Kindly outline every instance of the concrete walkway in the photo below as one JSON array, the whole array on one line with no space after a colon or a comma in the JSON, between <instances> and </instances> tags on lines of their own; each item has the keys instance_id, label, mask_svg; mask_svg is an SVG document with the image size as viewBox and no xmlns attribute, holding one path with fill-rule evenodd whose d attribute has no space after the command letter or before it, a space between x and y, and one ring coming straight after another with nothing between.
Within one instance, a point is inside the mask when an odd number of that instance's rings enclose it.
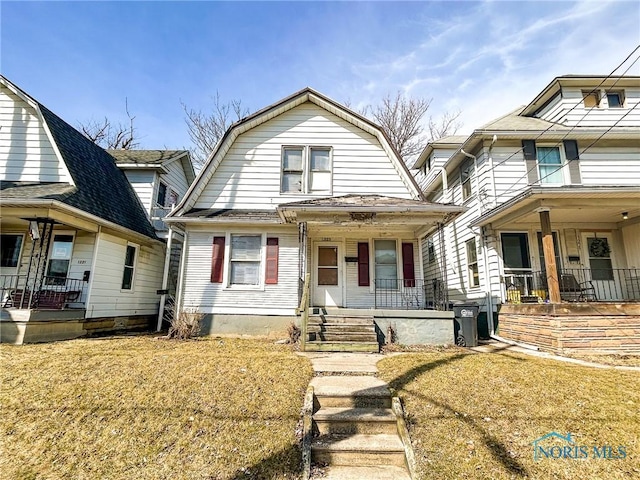
<instances>
[{"instance_id":1,"label":"concrete walkway","mask_svg":"<svg viewBox=\"0 0 640 480\"><path fill-rule=\"evenodd\" d=\"M370 375L375 376L378 371L376 365L378 361L385 357L381 354L365 353L336 353L314 352L298 352L299 355L309 358L313 367L315 376L336 375Z\"/></svg>"},{"instance_id":2,"label":"concrete walkway","mask_svg":"<svg viewBox=\"0 0 640 480\"><path fill-rule=\"evenodd\" d=\"M537 357L568 363L595 368L634 371L640 372L640 367L635 366L609 365L566 357L521 346L500 342L496 340L490 340L483 343L476 347L472 347L469 349L481 353L490 353L515 352Z\"/></svg>"}]
</instances>

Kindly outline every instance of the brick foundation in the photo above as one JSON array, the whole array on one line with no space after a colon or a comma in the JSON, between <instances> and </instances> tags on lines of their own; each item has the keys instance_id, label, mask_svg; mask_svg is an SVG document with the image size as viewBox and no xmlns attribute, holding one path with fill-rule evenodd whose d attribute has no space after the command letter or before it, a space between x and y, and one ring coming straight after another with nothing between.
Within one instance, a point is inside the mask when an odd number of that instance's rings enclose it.
<instances>
[{"instance_id":1,"label":"brick foundation","mask_svg":"<svg viewBox=\"0 0 640 480\"><path fill-rule=\"evenodd\" d=\"M640 304L595 303L565 304L535 304L503 305L500 310L498 334L504 338L537 346L544 350L556 353L597 353L640 354Z\"/></svg>"}]
</instances>

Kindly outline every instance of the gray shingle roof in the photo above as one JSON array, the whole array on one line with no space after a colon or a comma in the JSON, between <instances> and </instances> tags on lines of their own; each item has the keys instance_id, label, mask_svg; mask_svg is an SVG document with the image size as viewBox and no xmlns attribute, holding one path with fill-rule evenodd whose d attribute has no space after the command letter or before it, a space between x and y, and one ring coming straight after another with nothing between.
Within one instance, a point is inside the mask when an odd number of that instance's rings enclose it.
<instances>
[{"instance_id":1,"label":"gray shingle roof","mask_svg":"<svg viewBox=\"0 0 640 480\"><path fill-rule=\"evenodd\" d=\"M112 156L113 156L117 164L136 164L159 165L178 156L185 154L187 150L116 150L110 149L106 151Z\"/></svg>"},{"instance_id":2,"label":"gray shingle roof","mask_svg":"<svg viewBox=\"0 0 640 480\"><path fill-rule=\"evenodd\" d=\"M190 218L213 219L221 221L264 222L275 222L280 223L280 218L277 212L272 210L268 211L262 210L244 210L240 209L236 210L228 209L194 209L181 216L182 217Z\"/></svg>"},{"instance_id":3,"label":"gray shingle roof","mask_svg":"<svg viewBox=\"0 0 640 480\"><path fill-rule=\"evenodd\" d=\"M125 175L116 165L112 156L85 137L79 132L41 104L38 104L55 142L76 185L72 191L57 192L49 191L46 198L54 199L156 240L156 234L139 200ZM48 187L44 187L41 192L46 192Z\"/></svg>"},{"instance_id":4,"label":"gray shingle roof","mask_svg":"<svg viewBox=\"0 0 640 480\"><path fill-rule=\"evenodd\" d=\"M520 115L525 107L518 107L517 109L509 113L491 121L479 128L478 130L499 131L532 130L536 131L545 130L551 127L551 130L571 130L571 128L558 124L550 122L537 118Z\"/></svg>"}]
</instances>

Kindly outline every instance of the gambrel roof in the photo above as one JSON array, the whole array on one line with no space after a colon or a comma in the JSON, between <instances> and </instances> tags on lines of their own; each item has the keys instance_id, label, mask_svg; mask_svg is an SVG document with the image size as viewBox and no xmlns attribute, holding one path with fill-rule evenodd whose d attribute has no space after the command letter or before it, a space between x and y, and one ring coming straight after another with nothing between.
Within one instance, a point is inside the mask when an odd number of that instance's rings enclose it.
<instances>
[{"instance_id":1,"label":"gambrel roof","mask_svg":"<svg viewBox=\"0 0 640 480\"><path fill-rule=\"evenodd\" d=\"M388 138L381 128L370 120L308 87L282 100L246 117L231 125L214 149L197 178L192 184L184 198L170 216L180 216L191 210L211 179L222 160L238 136L304 103L309 102L340 118L375 137L379 142L408 191L416 199L423 199L421 191L399 154L392 146Z\"/></svg>"}]
</instances>

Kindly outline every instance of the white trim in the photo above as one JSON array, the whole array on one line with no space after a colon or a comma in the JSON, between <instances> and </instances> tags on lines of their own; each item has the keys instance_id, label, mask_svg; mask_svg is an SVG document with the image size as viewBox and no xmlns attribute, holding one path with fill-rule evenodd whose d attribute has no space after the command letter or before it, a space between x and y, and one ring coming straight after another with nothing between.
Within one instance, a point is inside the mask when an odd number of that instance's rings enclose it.
<instances>
[{"instance_id":1,"label":"white trim","mask_svg":"<svg viewBox=\"0 0 640 480\"><path fill-rule=\"evenodd\" d=\"M89 278L88 287L87 285L88 290L85 303L86 308L89 310L91 305L91 311L93 309L90 302L91 300L93 284L96 273L96 267L99 249L99 245L101 240L102 231L102 227L98 225L98 230L95 234L95 238L94 249L93 253L92 258L91 270ZM86 318L90 318L89 316Z\"/></svg>"},{"instance_id":2,"label":"white trim","mask_svg":"<svg viewBox=\"0 0 640 480\"><path fill-rule=\"evenodd\" d=\"M259 232L235 232L227 231L225 234L225 257L223 273L223 280L224 290L235 291L265 291L265 275L266 255L266 243L267 233L263 231ZM260 264L258 272L258 285L231 284L230 274L231 272L231 246L231 236L260 236Z\"/></svg>"},{"instance_id":3,"label":"white trim","mask_svg":"<svg viewBox=\"0 0 640 480\"><path fill-rule=\"evenodd\" d=\"M120 282L121 286L120 291L122 293L135 293L135 283L140 251L140 245L131 242L127 242L125 250L125 254L123 262L122 277ZM134 258L134 264L129 268L133 268L131 280L131 288L127 289L123 288L122 284L124 280L124 274L128 266L126 264L126 253L129 247L133 247L135 251Z\"/></svg>"}]
</instances>

